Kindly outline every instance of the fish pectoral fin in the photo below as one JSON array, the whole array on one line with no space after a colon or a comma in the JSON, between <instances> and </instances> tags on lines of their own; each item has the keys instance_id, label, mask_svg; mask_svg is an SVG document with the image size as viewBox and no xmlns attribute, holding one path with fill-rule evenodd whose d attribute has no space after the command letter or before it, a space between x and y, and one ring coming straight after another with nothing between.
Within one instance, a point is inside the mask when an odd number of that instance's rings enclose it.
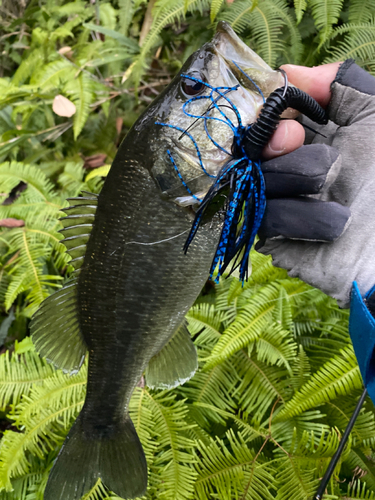
<instances>
[{"instance_id":1,"label":"fish pectoral fin","mask_svg":"<svg viewBox=\"0 0 375 500\"><path fill-rule=\"evenodd\" d=\"M79 327L77 304L77 277L69 281L59 290L50 296L43 302L38 310L33 317L30 326L33 341L38 352L56 367L67 373L72 374L77 373L83 363L87 348Z\"/></svg>"},{"instance_id":2,"label":"fish pectoral fin","mask_svg":"<svg viewBox=\"0 0 375 500\"><path fill-rule=\"evenodd\" d=\"M186 320L184 320L167 344L151 359L145 372L146 384L151 388L168 389L176 387L182 384L191 378L197 370L198 366L197 352L195 346L192 341L190 333L187 327Z\"/></svg>"}]
</instances>

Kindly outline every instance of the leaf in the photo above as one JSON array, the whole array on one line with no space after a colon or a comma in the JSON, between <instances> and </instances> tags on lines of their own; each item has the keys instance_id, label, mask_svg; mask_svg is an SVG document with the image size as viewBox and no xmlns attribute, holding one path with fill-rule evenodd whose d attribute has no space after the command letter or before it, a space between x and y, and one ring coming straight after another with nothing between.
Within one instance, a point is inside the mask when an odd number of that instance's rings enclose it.
<instances>
[{"instance_id":1,"label":"leaf","mask_svg":"<svg viewBox=\"0 0 375 500\"><path fill-rule=\"evenodd\" d=\"M84 27L90 30L98 32L104 35L112 38L118 41L121 45L126 46L131 53L135 54L139 51L139 47L137 43L131 39L122 34L110 29L90 23L83 23Z\"/></svg>"},{"instance_id":2,"label":"leaf","mask_svg":"<svg viewBox=\"0 0 375 500\"><path fill-rule=\"evenodd\" d=\"M212 23L216 20L215 19L219 12L223 4L224 0L213 0L211 4L210 18Z\"/></svg>"},{"instance_id":3,"label":"leaf","mask_svg":"<svg viewBox=\"0 0 375 500\"><path fill-rule=\"evenodd\" d=\"M340 354L334 357L312 376L310 380L304 385L284 407L274 420L285 419L292 416L300 414L310 408L314 408L323 403L334 399L338 396L351 394L352 390L362 388L363 384L355 356L351 347L342 350Z\"/></svg>"},{"instance_id":4,"label":"leaf","mask_svg":"<svg viewBox=\"0 0 375 500\"><path fill-rule=\"evenodd\" d=\"M319 48L327 41L332 31L333 25L337 24L338 19L341 11L342 10L343 0L309 0L309 5L312 9L312 13L316 26L319 31L319 37L320 39Z\"/></svg>"},{"instance_id":5,"label":"leaf","mask_svg":"<svg viewBox=\"0 0 375 500\"><path fill-rule=\"evenodd\" d=\"M91 78L85 73L81 72L78 77L69 81L65 86L64 90L71 98L76 108L76 112L74 116L73 123L74 136L75 140L81 132L88 118L90 110L90 106L94 101L95 96L93 84Z\"/></svg>"},{"instance_id":6,"label":"leaf","mask_svg":"<svg viewBox=\"0 0 375 500\"><path fill-rule=\"evenodd\" d=\"M85 182L86 182L96 177L106 177L110 171L111 165L103 165L103 166L96 168L87 174L85 178Z\"/></svg>"},{"instance_id":7,"label":"leaf","mask_svg":"<svg viewBox=\"0 0 375 500\"><path fill-rule=\"evenodd\" d=\"M302 18L307 6L307 4L306 0L294 0L295 13L296 15L297 20L297 24L299 24L301 22Z\"/></svg>"}]
</instances>

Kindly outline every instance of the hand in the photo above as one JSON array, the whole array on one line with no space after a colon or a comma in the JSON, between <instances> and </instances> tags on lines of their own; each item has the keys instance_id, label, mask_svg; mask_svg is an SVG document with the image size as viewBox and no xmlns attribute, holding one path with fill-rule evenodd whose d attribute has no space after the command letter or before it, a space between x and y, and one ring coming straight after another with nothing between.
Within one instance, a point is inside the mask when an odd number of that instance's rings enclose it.
<instances>
[{"instance_id":1,"label":"hand","mask_svg":"<svg viewBox=\"0 0 375 500\"><path fill-rule=\"evenodd\" d=\"M337 75L339 64L328 65L310 69L288 65L284 67L291 82L314 97L322 106L327 106L331 122L322 128L310 122L309 125L328 137L307 133L309 145L296 150L303 142L304 134L300 124L290 121L282 122L264 152L264 157L273 159L264 163L262 167L266 178L268 206L260 233L263 254L272 254L274 265L286 268L291 276L297 276L337 299L342 307L348 307L353 281L357 281L362 295L375 284L375 79L350 61L342 64ZM314 194L308 198L300 198L302 194Z\"/></svg>"}]
</instances>

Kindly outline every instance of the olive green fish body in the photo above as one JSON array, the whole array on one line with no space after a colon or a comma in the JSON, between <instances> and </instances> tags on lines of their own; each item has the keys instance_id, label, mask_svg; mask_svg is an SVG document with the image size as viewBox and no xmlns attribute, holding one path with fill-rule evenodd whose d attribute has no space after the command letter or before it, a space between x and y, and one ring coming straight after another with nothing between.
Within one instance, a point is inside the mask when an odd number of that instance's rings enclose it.
<instances>
[{"instance_id":1,"label":"olive green fish body","mask_svg":"<svg viewBox=\"0 0 375 500\"><path fill-rule=\"evenodd\" d=\"M72 374L79 370L88 351L89 355L87 393L83 409L70 431L50 474L44 496L45 500L79 500L100 478L107 487L121 497L128 499L143 496L147 486L147 465L141 444L128 413L129 399L146 370L146 383L151 387L170 388L188 380L197 368L197 354L184 321L185 315L197 297L207 278L220 236L222 223L217 213L205 221L185 255L183 247L199 205L222 167L228 160L233 140L233 129L224 121L253 123L263 102L259 86L266 97L283 82L283 76L272 70L238 38L227 24L219 23L215 38L190 57L180 72L137 121L121 145L99 197L89 193L70 200L71 206L63 210L68 214L63 220L66 245L77 271L63 288L44 301L32 320L31 330L37 350L57 367ZM197 120L193 116L206 116L209 110L211 120ZM217 90L225 88L229 101Z\"/></svg>"},{"instance_id":2,"label":"olive green fish body","mask_svg":"<svg viewBox=\"0 0 375 500\"><path fill-rule=\"evenodd\" d=\"M207 272L216 247L220 230L220 221L205 226L193 251L186 255L181 250L183 243L192 221L192 213L162 198L160 191L149 171L135 161L118 158L114 164L99 199L97 216L88 247L78 286L78 298L81 330L90 351L88 388L84 411L88 418L91 411L93 425L103 426L114 418L121 418L133 391L149 361L163 347L179 326L207 279Z\"/></svg>"}]
</instances>

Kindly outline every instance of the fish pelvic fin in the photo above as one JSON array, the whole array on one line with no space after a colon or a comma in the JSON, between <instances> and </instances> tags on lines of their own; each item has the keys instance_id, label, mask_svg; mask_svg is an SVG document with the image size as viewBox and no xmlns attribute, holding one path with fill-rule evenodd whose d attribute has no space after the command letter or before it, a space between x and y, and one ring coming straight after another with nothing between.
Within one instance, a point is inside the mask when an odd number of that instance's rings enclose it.
<instances>
[{"instance_id":1,"label":"fish pelvic fin","mask_svg":"<svg viewBox=\"0 0 375 500\"><path fill-rule=\"evenodd\" d=\"M133 424L127 413L123 421L109 432L92 431L88 433L84 426L81 412L69 433L53 466L49 476L44 495L44 500L80 500L96 483L100 477L106 487L122 498L129 499L143 496L147 487L147 465L143 450Z\"/></svg>"},{"instance_id":2,"label":"fish pelvic fin","mask_svg":"<svg viewBox=\"0 0 375 500\"><path fill-rule=\"evenodd\" d=\"M170 389L182 384L191 378L195 373L198 367L197 352L189 331L187 327L187 322L185 319L167 343L150 361L146 369L145 376L147 386L151 388L166 389Z\"/></svg>"}]
</instances>

